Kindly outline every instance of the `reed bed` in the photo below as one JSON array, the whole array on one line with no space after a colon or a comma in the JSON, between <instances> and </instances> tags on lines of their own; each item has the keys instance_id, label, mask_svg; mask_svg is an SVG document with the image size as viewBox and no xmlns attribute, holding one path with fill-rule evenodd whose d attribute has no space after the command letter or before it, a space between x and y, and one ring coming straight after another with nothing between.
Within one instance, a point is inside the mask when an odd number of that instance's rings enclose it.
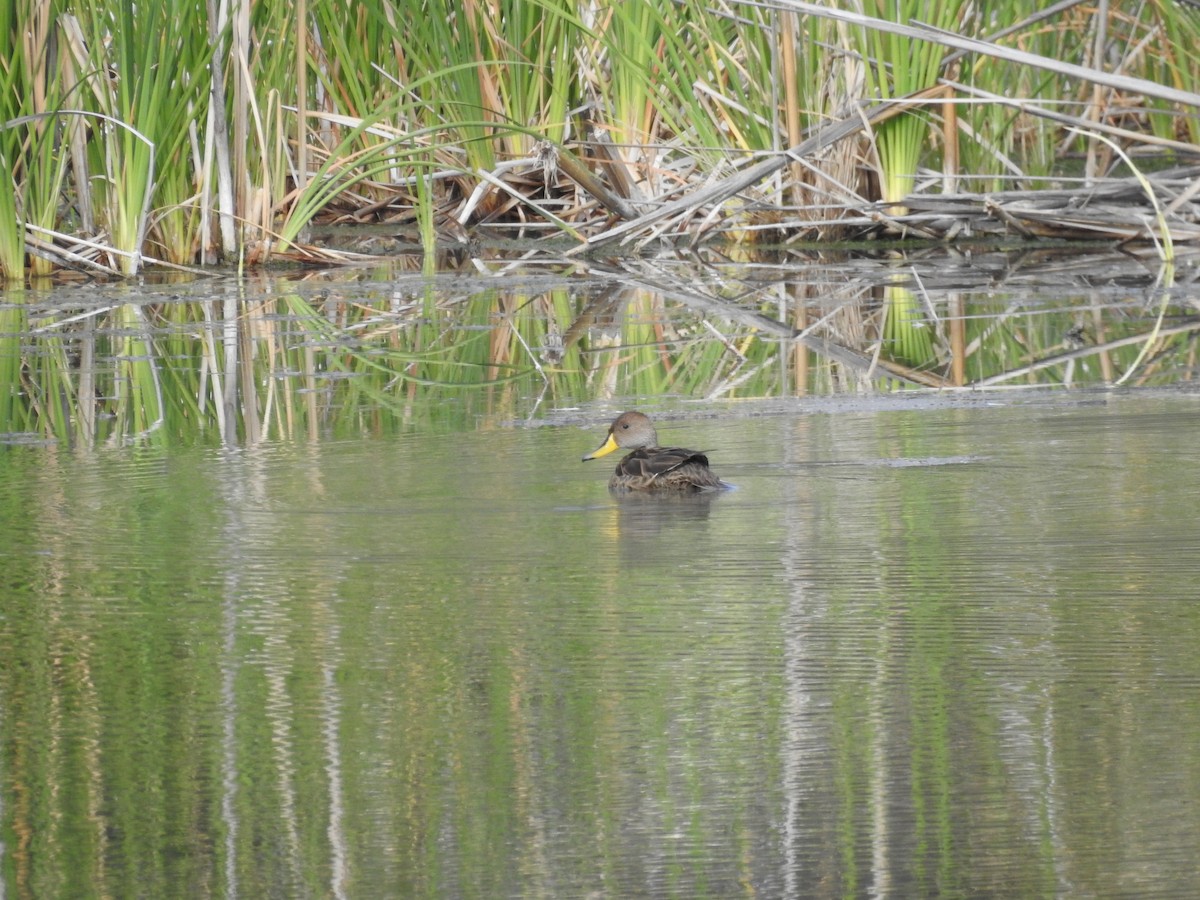
<instances>
[{"instance_id":1,"label":"reed bed","mask_svg":"<svg viewBox=\"0 0 1200 900\"><path fill-rule=\"evenodd\" d=\"M955 217L909 221L910 197L924 198L1052 187L1078 196L1130 172L1123 157L1148 170L1194 158L1198 133L1200 20L1184 3L1151 2L962 4L925 5L908 3L735 2L498 0L408 5L369 0L347 7L313 2L211 3L16 0L0 16L0 276L12 282L66 270L130 275L150 264L181 266L287 259L345 261L354 247L321 248L308 238L313 224L371 222L411 234L427 251L499 230L567 239L579 252L662 241L754 241L935 233L952 241L965 227ZM1164 220L1140 225L1132 239L1195 240L1197 211L1189 193L1168 195ZM1002 196L986 214L1004 223Z\"/></svg>"}]
</instances>

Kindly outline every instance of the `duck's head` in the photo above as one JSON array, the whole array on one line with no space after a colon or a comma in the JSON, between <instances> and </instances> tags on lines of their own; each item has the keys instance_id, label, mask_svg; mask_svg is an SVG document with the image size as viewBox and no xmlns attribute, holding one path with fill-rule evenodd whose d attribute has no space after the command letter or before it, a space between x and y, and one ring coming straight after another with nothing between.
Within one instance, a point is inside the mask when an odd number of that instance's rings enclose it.
<instances>
[{"instance_id":1,"label":"duck's head","mask_svg":"<svg viewBox=\"0 0 1200 900\"><path fill-rule=\"evenodd\" d=\"M609 428L606 440L597 450L583 457L583 461L598 458L620 449L633 450L657 447L657 435L654 427L649 418L640 412L630 411L620 415Z\"/></svg>"}]
</instances>

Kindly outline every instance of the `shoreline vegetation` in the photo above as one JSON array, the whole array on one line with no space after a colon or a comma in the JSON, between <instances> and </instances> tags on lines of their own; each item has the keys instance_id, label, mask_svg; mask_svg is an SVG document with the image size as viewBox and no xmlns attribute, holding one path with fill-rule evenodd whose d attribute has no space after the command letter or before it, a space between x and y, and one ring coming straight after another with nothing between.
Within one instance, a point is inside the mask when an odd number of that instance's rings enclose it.
<instances>
[{"instance_id":1,"label":"shoreline vegetation","mask_svg":"<svg viewBox=\"0 0 1200 900\"><path fill-rule=\"evenodd\" d=\"M749 243L916 237L950 242L985 235L1147 242L1168 259L1175 243L1200 239L1200 94L1200 8L1173 1L989 5L868 0L852 4L536 0L428 2L415 7L374 0L344 7L312 0L248 4L19 0L0 15L0 176L0 275L11 283L73 270L96 275L132 275L151 265L187 267L280 260L327 264L362 259L371 247L325 248L308 239L313 226L373 223L413 237L427 254L492 233L552 242L558 254L634 252L650 244Z\"/></svg>"}]
</instances>

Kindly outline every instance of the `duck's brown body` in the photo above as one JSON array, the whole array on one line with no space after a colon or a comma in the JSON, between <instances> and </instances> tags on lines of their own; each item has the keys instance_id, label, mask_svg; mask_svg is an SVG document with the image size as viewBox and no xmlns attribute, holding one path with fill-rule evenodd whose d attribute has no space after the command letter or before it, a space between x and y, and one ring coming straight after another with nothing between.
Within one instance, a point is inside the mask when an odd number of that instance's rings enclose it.
<instances>
[{"instance_id":1,"label":"duck's brown body","mask_svg":"<svg viewBox=\"0 0 1200 900\"><path fill-rule=\"evenodd\" d=\"M594 452L583 457L585 461L603 456L620 448L632 450L619 463L609 482L609 489L616 492L630 491L692 492L724 489L729 487L710 470L707 456L703 453L682 448L663 448L657 446L657 434L648 417L638 412L626 412L617 418L610 427L605 443Z\"/></svg>"}]
</instances>

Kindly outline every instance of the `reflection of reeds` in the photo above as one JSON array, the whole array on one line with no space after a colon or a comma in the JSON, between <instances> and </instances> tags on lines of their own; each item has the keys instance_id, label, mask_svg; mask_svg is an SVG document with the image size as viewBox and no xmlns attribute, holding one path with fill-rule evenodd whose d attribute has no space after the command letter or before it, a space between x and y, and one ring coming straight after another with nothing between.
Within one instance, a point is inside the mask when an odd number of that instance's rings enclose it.
<instances>
[{"instance_id":1,"label":"reflection of reeds","mask_svg":"<svg viewBox=\"0 0 1200 900\"><path fill-rule=\"evenodd\" d=\"M34 435L84 447L104 442L246 441L373 433L410 427L459 429L481 420L510 420L585 400L670 395L724 400L859 391L905 385L1098 384L1123 376L1132 383L1159 384L1190 375L1197 320L1164 286L1155 287L1153 312L1087 298L1052 306L1028 293L1001 295L937 291L935 267L911 282L889 265L878 288L869 280L793 279L784 292L776 282L727 300L719 276L702 285L692 276L623 274L584 297L562 284L502 290L489 280L464 293L428 280L402 292L328 281L318 290L303 284L249 282L205 301L135 302L123 291L109 304L76 309L59 302L49 311L13 303L0 310L0 432Z\"/></svg>"},{"instance_id":2,"label":"reflection of reeds","mask_svg":"<svg viewBox=\"0 0 1200 900\"><path fill-rule=\"evenodd\" d=\"M21 388L22 380L23 336L27 329L27 319L24 308L19 305L0 306L0 433L17 433L34 431L29 415L28 391L23 401Z\"/></svg>"},{"instance_id":3,"label":"reflection of reeds","mask_svg":"<svg viewBox=\"0 0 1200 900\"><path fill-rule=\"evenodd\" d=\"M901 284L889 284L884 287L883 308L883 338L887 346L887 356L893 360L915 368L931 367L935 362L932 332L932 323L928 321L916 292Z\"/></svg>"}]
</instances>

